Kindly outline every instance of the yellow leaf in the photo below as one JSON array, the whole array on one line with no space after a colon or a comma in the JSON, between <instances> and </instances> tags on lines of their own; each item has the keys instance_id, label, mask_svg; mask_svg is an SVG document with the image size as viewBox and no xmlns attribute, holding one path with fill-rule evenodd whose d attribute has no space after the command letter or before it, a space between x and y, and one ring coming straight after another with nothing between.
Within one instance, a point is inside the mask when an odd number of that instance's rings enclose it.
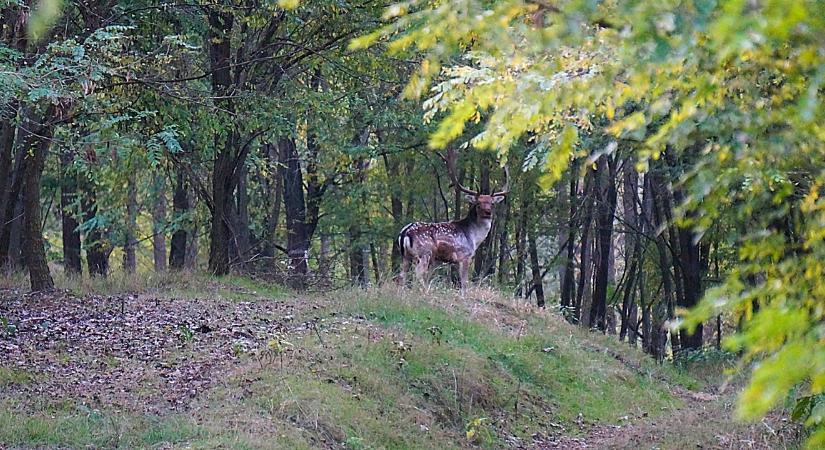
<instances>
[{"instance_id":1,"label":"yellow leaf","mask_svg":"<svg viewBox=\"0 0 825 450\"><path fill-rule=\"evenodd\" d=\"M283 8L289 10L295 9L300 5L300 1L298 0L278 0L278 5Z\"/></svg>"}]
</instances>

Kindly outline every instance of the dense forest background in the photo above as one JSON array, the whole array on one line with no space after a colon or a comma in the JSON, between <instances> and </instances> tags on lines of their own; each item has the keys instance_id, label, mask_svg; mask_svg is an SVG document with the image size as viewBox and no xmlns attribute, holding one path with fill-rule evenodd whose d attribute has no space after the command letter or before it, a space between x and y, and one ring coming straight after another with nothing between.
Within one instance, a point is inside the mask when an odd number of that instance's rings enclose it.
<instances>
[{"instance_id":1,"label":"dense forest background","mask_svg":"<svg viewBox=\"0 0 825 450\"><path fill-rule=\"evenodd\" d=\"M403 224L460 219L469 208L433 149L458 153L459 181L487 193L509 181L512 193L497 207L491 232L474 257L473 279L559 310L569 322L610 334L663 360L683 350L722 345L722 338L738 330L727 346L749 361L762 361L743 397L742 415L757 417L798 389L800 415L819 428L810 442L821 442L825 355L822 344L823 204L821 200L823 132L822 82L825 77L823 4L809 1L655 2L536 1L401 3L322 1L188 2L0 0L0 265L8 272L27 271L33 291L52 289L56 272L69 277L189 270L251 274L304 291L390 282L400 267L393 243ZM454 278L449 268L437 269L446 285ZM695 310L681 322L683 310Z\"/></svg>"}]
</instances>

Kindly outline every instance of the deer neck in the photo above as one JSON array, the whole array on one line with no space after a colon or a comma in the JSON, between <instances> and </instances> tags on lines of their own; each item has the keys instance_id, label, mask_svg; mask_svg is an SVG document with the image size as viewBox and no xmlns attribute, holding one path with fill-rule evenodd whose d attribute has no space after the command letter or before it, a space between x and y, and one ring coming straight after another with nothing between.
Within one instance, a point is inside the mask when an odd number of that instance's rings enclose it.
<instances>
[{"instance_id":1,"label":"deer neck","mask_svg":"<svg viewBox=\"0 0 825 450\"><path fill-rule=\"evenodd\" d=\"M492 218L483 218L477 214L475 207L472 207L466 217L460 222L463 231L472 245L474 251L478 248L481 243L485 240L491 228Z\"/></svg>"}]
</instances>

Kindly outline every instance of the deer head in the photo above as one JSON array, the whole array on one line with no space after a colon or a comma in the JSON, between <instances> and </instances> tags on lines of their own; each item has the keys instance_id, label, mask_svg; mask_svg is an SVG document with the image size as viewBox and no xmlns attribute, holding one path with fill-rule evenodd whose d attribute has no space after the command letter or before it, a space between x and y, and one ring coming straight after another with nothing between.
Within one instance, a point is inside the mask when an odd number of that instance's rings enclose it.
<instances>
[{"instance_id":1,"label":"deer head","mask_svg":"<svg viewBox=\"0 0 825 450\"><path fill-rule=\"evenodd\" d=\"M498 203L504 200L509 192L509 168L506 164L504 167L505 175L505 185L502 190L491 194L484 194L467 188L460 183L456 174L455 166L457 157L457 152L453 149L449 149L446 155L438 153L441 158L446 164L449 176L453 185L463 192L467 201L475 208L476 212L480 218L487 219L492 218L493 212L493 205Z\"/></svg>"}]
</instances>

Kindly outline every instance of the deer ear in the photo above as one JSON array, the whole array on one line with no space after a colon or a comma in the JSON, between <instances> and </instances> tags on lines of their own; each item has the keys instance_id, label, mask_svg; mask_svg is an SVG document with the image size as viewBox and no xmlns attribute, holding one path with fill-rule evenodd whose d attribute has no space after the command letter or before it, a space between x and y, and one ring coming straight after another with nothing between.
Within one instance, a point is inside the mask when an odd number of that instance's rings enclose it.
<instances>
[{"instance_id":1,"label":"deer ear","mask_svg":"<svg viewBox=\"0 0 825 450\"><path fill-rule=\"evenodd\" d=\"M492 202L495 204L503 201L504 199L505 201L505 196L503 195L492 196Z\"/></svg>"},{"instance_id":2,"label":"deer ear","mask_svg":"<svg viewBox=\"0 0 825 450\"><path fill-rule=\"evenodd\" d=\"M465 200L470 203L473 204L477 203L477 196L469 194L465 194Z\"/></svg>"}]
</instances>

